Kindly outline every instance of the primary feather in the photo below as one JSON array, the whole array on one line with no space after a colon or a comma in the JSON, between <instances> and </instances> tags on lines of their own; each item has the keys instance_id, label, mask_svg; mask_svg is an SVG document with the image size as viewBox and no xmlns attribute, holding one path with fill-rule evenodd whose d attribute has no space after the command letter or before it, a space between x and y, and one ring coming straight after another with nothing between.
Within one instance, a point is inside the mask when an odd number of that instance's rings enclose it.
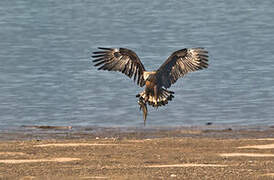
<instances>
[{"instance_id":1,"label":"primary feather","mask_svg":"<svg viewBox=\"0 0 274 180\"><path fill-rule=\"evenodd\" d=\"M208 58L207 51L206 51L202 48L192 48L188 49L183 49L176 51L170 55L166 61L160 67L156 72L157 80L160 84L166 88L168 88L173 84L181 77L182 77L188 73L194 71L206 68L208 67Z\"/></svg>"},{"instance_id":2,"label":"primary feather","mask_svg":"<svg viewBox=\"0 0 274 180\"><path fill-rule=\"evenodd\" d=\"M137 84L142 87L145 83L143 76L143 71L144 73L145 69L142 63L136 54L136 53L131 50L124 48L115 49L111 48L103 48L99 47L98 49L103 50L101 51L93 52L94 55L91 57L96 58L92 61L97 63L93 66L99 66L98 70L119 71L131 78L134 76L134 80L135 82L137 78Z\"/></svg>"}]
</instances>

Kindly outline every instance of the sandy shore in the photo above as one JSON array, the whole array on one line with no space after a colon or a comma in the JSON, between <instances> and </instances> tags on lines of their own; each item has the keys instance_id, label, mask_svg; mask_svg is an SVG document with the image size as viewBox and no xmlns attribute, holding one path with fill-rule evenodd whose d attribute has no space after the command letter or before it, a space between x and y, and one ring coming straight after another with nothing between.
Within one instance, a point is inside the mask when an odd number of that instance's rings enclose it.
<instances>
[{"instance_id":1,"label":"sandy shore","mask_svg":"<svg viewBox=\"0 0 274 180\"><path fill-rule=\"evenodd\" d=\"M118 179L274 179L274 128L269 128L262 129L243 129L239 130L227 129L187 129L187 128L132 130L124 131L109 129L102 131L95 131L88 129L73 132L73 128L66 130L46 130L38 131L31 129L25 129L24 131L0 133L1 137L0 146L0 179Z\"/></svg>"}]
</instances>

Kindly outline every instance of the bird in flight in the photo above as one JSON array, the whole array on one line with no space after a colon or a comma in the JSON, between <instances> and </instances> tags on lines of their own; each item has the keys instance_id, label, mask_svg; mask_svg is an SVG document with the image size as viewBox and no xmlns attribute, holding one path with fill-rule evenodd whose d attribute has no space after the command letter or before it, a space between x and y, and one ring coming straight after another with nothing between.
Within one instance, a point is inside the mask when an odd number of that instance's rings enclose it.
<instances>
[{"instance_id":1,"label":"bird in flight","mask_svg":"<svg viewBox=\"0 0 274 180\"><path fill-rule=\"evenodd\" d=\"M186 75L187 73L203 69L208 67L208 52L202 48L186 48L173 52L161 66L155 71L147 71L135 52L129 49L123 48L108 48L98 47L99 51L93 52L93 58L94 66L98 66L98 70L118 71L123 73L134 80L141 88L145 85L145 90L135 96L139 98L138 103L143 112L144 125L145 125L147 116L147 104L157 108L157 107L166 105L170 101L174 98L174 92L167 90L173 84L180 78Z\"/></svg>"}]
</instances>

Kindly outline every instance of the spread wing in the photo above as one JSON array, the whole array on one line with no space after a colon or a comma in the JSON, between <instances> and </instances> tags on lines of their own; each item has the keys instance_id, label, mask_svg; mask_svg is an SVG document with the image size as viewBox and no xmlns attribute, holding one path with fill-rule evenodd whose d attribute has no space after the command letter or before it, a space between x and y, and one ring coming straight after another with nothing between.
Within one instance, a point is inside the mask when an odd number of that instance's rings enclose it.
<instances>
[{"instance_id":1,"label":"spread wing","mask_svg":"<svg viewBox=\"0 0 274 180\"><path fill-rule=\"evenodd\" d=\"M134 80L135 82L137 78L137 84L142 87L145 83L143 75L143 72L146 70L140 60L136 54L136 53L131 50L124 48L115 49L111 48L103 48L99 47L98 49L103 50L101 51L93 52L94 55L91 57L96 58L92 61L95 62L94 66L99 66L98 70L119 71L131 78L134 76Z\"/></svg>"},{"instance_id":2,"label":"spread wing","mask_svg":"<svg viewBox=\"0 0 274 180\"><path fill-rule=\"evenodd\" d=\"M206 68L208 67L208 52L206 51L202 48L191 48L187 49L182 49L175 52L171 54L165 62L161 66L157 71L156 74L158 84L165 87L166 88L168 88L173 84L181 77L182 77L189 72L190 72Z\"/></svg>"}]
</instances>

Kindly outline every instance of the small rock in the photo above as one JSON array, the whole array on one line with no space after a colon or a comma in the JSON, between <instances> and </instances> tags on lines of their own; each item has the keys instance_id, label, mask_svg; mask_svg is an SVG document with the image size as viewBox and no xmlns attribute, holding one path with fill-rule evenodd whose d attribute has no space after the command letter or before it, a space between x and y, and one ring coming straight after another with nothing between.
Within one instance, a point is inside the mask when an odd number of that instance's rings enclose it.
<instances>
[{"instance_id":1,"label":"small rock","mask_svg":"<svg viewBox=\"0 0 274 180\"><path fill-rule=\"evenodd\" d=\"M177 177L177 175L173 174L171 174L170 177Z\"/></svg>"}]
</instances>

